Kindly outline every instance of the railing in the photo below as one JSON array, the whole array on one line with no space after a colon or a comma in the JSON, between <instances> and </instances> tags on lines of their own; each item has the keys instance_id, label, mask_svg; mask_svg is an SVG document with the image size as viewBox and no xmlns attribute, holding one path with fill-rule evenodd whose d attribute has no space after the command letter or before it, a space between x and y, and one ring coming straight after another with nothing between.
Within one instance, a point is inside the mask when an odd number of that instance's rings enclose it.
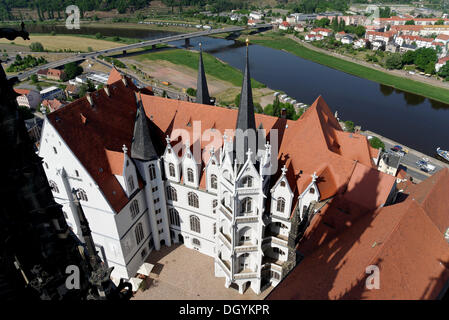
<instances>
[{"instance_id":1,"label":"railing","mask_svg":"<svg viewBox=\"0 0 449 320\"><path fill-rule=\"evenodd\" d=\"M275 236L271 236L271 235L269 236L265 236L262 241L262 245L266 244L270 242L275 243L279 245L286 246L288 246L288 241L286 240L281 239Z\"/></svg>"},{"instance_id":2,"label":"railing","mask_svg":"<svg viewBox=\"0 0 449 320\"><path fill-rule=\"evenodd\" d=\"M220 230L219 235L219 239L226 245L229 250L231 250L231 244L230 242L222 232Z\"/></svg>"},{"instance_id":3,"label":"railing","mask_svg":"<svg viewBox=\"0 0 449 320\"><path fill-rule=\"evenodd\" d=\"M239 223L251 223L260 221L258 216L239 216L237 217L236 218L236 222Z\"/></svg>"},{"instance_id":4,"label":"railing","mask_svg":"<svg viewBox=\"0 0 449 320\"><path fill-rule=\"evenodd\" d=\"M239 246L235 247L235 251L236 253L249 252L253 252L258 250L258 247L254 245L255 246Z\"/></svg>"},{"instance_id":5,"label":"railing","mask_svg":"<svg viewBox=\"0 0 449 320\"><path fill-rule=\"evenodd\" d=\"M223 261L219 258L217 259L218 263L223 270L224 270L228 277L232 276L230 274L230 270Z\"/></svg>"},{"instance_id":6,"label":"railing","mask_svg":"<svg viewBox=\"0 0 449 320\"><path fill-rule=\"evenodd\" d=\"M232 214L227 207L225 207L222 203L220 206L220 211L227 217L229 221L232 221Z\"/></svg>"},{"instance_id":7,"label":"railing","mask_svg":"<svg viewBox=\"0 0 449 320\"><path fill-rule=\"evenodd\" d=\"M240 273L234 274L234 280L245 279L253 278L257 278L258 277L258 273L250 272L252 273Z\"/></svg>"}]
</instances>

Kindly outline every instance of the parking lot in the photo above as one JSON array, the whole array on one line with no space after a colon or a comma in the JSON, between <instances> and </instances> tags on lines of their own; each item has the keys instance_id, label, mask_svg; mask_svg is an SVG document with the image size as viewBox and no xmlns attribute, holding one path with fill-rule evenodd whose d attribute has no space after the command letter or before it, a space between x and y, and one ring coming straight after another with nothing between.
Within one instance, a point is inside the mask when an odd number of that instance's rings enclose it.
<instances>
[{"instance_id":1,"label":"parking lot","mask_svg":"<svg viewBox=\"0 0 449 320\"><path fill-rule=\"evenodd\" d=\"M198 252L187 248L183 245L172 245L172 247L163 246L160 251L153 251L147 260L147 262L155 265L149 279L147 279L147 289L142 292L138 290L133 298L135 300L260 300L266 297L272 288L268 288L259 295L256 295L250 288L242 295L238 294L238 289L231 288L225 288L225 279L214 277L214 259Z\"/></svg>"}]
</instances>

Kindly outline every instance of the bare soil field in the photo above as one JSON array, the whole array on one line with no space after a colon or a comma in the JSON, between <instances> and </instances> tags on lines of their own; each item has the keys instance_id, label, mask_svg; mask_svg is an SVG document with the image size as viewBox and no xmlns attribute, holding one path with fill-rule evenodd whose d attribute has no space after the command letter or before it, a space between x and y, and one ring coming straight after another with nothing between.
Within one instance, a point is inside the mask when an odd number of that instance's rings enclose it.
<instances>
[{"instance_id":1,"label":"bare soil field","mask_svg":"<svg viewBox=\"0 0 449 320\"><path fill-rule=\"evenodd\" d=\"M50 50L69 49L73 51L87 51L90 46L94 51L111 48L119 46L116 42L94 39L85 37L81 37L60 35L38 35L34 34L30 36L31 40L25 40L18 38L12 42L16 45L21 45L25 47L29 50L29 45L33 42L40 42L44 48ZM7 44L11 44L11 41L4 39L0 39L0 45Z\"/></svg>"}]
</instances>

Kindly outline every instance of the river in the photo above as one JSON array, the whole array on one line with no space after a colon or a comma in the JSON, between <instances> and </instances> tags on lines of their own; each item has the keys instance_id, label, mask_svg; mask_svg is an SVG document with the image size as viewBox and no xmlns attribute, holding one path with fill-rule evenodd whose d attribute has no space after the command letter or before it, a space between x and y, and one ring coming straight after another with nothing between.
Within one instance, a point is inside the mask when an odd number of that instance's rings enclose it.
<instances>
[{"instance_id":1,"label":"river","mask_svg":"<svg viewBox=\"0 0 449 320\"><path fill-rule=\"evenodd\" d=\"M436 154L436 148L449 149L449 105L438 102L416 95L404 92L306 60L286 52L257 45L250 45L250 58L251 76L260 82L275 90L283 91L299 102L310 104L321 94L333 112L338 111L339 118L352 121L364 129L373 131L381 135L402 143L407 146L432 156ZM232 66L243 70L245 50L244 44L229 40L204 37L191 39L191 45L197 49L198 43L202 42L204 50ZM89 27L78 30L79 33L92 34L99 32L106 36L117 36L144 39L153 39L171 35L176 33L156 30L93 28ZM53 30L59 33L68 33L73 31L63 27L45 26L29 26L30 32L43 32L48 33ZM179 41L171 44L181 47L185 41Z\"/></svg>"}]
</instances>

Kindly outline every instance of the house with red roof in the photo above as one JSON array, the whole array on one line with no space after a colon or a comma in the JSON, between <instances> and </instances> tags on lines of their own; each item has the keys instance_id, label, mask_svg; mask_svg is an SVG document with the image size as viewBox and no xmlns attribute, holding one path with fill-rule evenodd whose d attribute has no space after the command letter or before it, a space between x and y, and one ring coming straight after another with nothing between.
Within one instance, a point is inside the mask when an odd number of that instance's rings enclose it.
<instances>
[{"instance_id":1,"label":"house with red roof","mask_svg":"<svg viewBox=\"0 0 449 320\"><path fill-rule=\"evenodd\" d=\"M448 60L449 62L449 56L445 56L445 57L438 59L438 61L435 65L435 68L436 72L440 72L439 71L447 62Z\"/></svg>"},{"instance_id":2,"label":"house with red roof","mask_svg":"<svg viewBox=\"0 0 449 320\"><path fill-rule=\"evenodd\" d=\"M286 31L287 30L291 27L290 23L289 23L285 21L284 21L279 25L279 29L282 30Z\"/></svg>"},{"instance_id":3,"label":"house with red roof","mask_svg":"<svg viewBox=\"0 0 449 320\"><path fill-rule=\"evenodd\" d=\"M41 101L41 97L40 93L34 90L15 88L14 91L19 95L16 99L19 106L23 106L32 109L36 109Z\"/></svg>"},{"instance_id":4,"label":"house with red roof","mask_svg":"<svg viewBox=\"0 0 449 320\"><path fill-rule=\"evenodd\" d=\"M316 35L323 35L321 36L326 37L332 35L332 30L325 28L314 28L316 29L311 29L313 30L309 33Z\"/></svg>"},{"instance_id":5,"label":"house with red roof","mask_svg":"<svg viewBox=\"0 0 449 320\"><path fill-rule=\"evenodd\" d=\"M47 115L43 129L39 154L44 160L47 177L56 188L52 192L67 214L67 222L78 236L81 231L71 204L71 191L75 189L91 228L94 240L108 266L114 266L113 278L132 278L151 252L177 242L212 257L214 275L223 279L223 285L228 288L237 286L240 294L249 288L258 295L267 283L275 285L296 265L298 241L317 217L326 216L329 205L339 203L337 207L351 210L352 215L361 216L367 211L374 211L393 202L397 191L395 177L379 172L373 159L378 156L364 135L344 131L321 95L296 121L254 113L249 65L247 60L238 110L154 96L136 87L129 78L123 77L115 70L111 71L110 80L106 86ZM207 92L206 81L201 67L198 76L198 91ZM255 140L241 133L257 131Z\"/></svg>"}]
</instances>

